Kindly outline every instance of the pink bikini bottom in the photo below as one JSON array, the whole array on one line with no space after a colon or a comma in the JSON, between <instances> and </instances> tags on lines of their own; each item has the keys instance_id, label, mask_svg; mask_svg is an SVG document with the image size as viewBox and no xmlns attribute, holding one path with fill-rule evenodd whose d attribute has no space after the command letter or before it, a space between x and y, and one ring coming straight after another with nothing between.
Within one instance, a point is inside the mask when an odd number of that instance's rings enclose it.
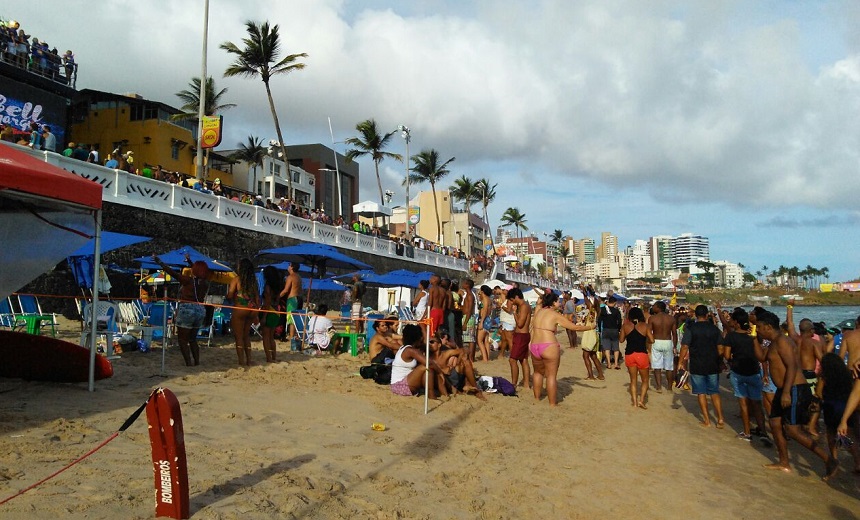
<instances>
[{"instance_id":1,"label":"pink bikini bottom","mask_svg":"<svg viewBox=\"0 0 860 520\"><path fill-rule=\"evenodd\" d=\"M542 354L548 347L553 346L558 346L558 343L553 342L551 343L534 343L530 344L529 349L532 355L538 358L542 358Z\"/></svg>"}]
</instances>

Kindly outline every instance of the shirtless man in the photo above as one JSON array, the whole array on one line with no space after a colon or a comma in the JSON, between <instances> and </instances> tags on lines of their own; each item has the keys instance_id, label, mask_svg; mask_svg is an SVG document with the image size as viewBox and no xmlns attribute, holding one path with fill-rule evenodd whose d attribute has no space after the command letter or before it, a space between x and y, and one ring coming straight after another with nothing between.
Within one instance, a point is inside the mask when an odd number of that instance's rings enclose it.
<instances>
[{"instance_id":1,"label":"shirtless man","mask_svg":"<svg viewBox=\"0 0 860 520\"><path fill-rule=\"evenodd\" d=\"M787 444L783 431L784 425L788 436L812 452L825 462L825 480L834 475L838 467L838 460L833 458L800 428L808 422L808 407L812 399L812 392L798 367L798 357L797 348L792 340L781 332L778 317L769 311L756 312L757 324L757 335L754 342L754 348L759 362L767 361L769 365L770 375L777 388L771 408L770 419L771 427L779 458L778 463L765 465L769 469L774 469L790 472ZM761 347L761 340L771 341L770 347L766 350Z\"/></svg>"},{"instance_id":2,"label":"shirtless man","mask_svg":"<svg viewBox=\"0 0 860 520\"><path fill-rule=\"evenodd\" d=\"M816 372L816 367L823 356L823 346L819 340L814 337L814 330L813 322L807 318L803 318L799 324L799 335L795 341L798 343L799 363L799 367L805 380L809 385L814 395L815 393L815 387L818 381L818 376ZM817 439L818 435L818 425L820 412L816 410L810 414L810 419L807 425L807 430L812 437ZM789 331L793 328L789 326Z\"/></svg>"},{"instance_id":3,"label":"shirtless man","mask_svg":"<svg viewBox=\"0 0 860 520\"><path fill-rule=\"evenodd\" d=\"M206 312L202 303L208 291L209 284L208 279L210 272L206 263L202 261L191 262L190 257L187 253L185 259L191 267L191 272L190 276L175 270L166 264L157 256L153 256L152 260L157 264L168 274L180 282L179 304L176 312L175 323L178 330L178 341L186 366L199 366L199 346L196 339L198 330L203 327L203 323Z\"/></svg>"},{"instance_id":4,"label":"shirtless man","mask_svg":"<svg viewBox=\"0 0 860 520\"><path fill-rule=\"evenodd\" d=\"M439 337L432 337L429 342L432 355L441 369L437 376L437 384L443 396L447 396L447 384L451 384L452 392L456 395L461 391L475 395L480 399L486 401L486 397L477 385L473 364L467 357L466 352L455 344L447 330L441 328Z\"/></svg>"},{"instance_id":5,"label":"shirtless man","mask_svg":"<svg viewBox=\"0 0 860 520\"><path fill-rule=\"evenodd\" d=\"M477 314L476 297L474 290L474 282L470 279L464 279L462 282L462 288L463 294L461 307L463 312L462 331L463 329L462 342L463 346L467 353L468 359L473 362L475 359Z\"/></svg>"},{"instance_id":6,"label":"shirtless man","mask_svg":"<svg viewBox=\"0 0 860 520\"><path fill-rule=\"evenodd\" d=\"M654 343L651 350L651 367L654 372L654 379L657 393L662 393L662 373L665 372L667 384L667 389L671 391L673 387L674 363L674 355L677 343L677 330L675 326L675 319L667 313L667 307L664 301L658 301L651 307L651 314L647 321L647 325L654 337Z\"/></svg>"},{"instance_id":7,"label":"shirtless man","mask_svg":"<svg viewBox=\"0 0 860 520\"><path fill-rule=\"evenodd\" d=\"M529 304L524 300L522 291L518 289L510 289L507 293L507 298L514 306L513 314L515 321L515 328L512 335L512 341L509 362L511 369L512 383L530 390L532 377L529 362L529 346L531 339L530 330L532 310ZM522 369L523 379L519 380L520 367Z\"/></svg>"},{"instance_id":8,"label":"shirtless man","mask_svg":"<svg viewBox=\"0 0 860 520\"><path fill-rule=\"evenodd\" d=\"M289 266L284 288L279 295L279 299L286 299L286 324L288 328L288 336L291 342L291 351L298 351L299 348L295 340L296 333L292 315L291 313L299 308L299 299L301 295L302 287L302 281L299 274L300 264L293 262Z\"/></svg>"},{"instance_id":9,"label":"shirtless man","mask_svg":"<svg viewBox=\"0 0 860 520\"><path fill-rule=\"evenodd\" d=\"M429 316L431 321L429 335L435 335L437 329L444 324L445 311L447 310L449 302L449 294L440 286L440 278L437 274L430 277L430 284L428 300Z\"/></svg>"},{"instance_id":10,"label":"shirtless man","mask_svg":"<svg viewBox=\"0 0 860 520\"><path fill-rule=\"evenodd\" d=\"M395 320L383 319L374 321L372 328L376 331L369 343L368 353L371 362L386 348L391 351L391 359L393 355L397 351L402 344L402 337L394 333L396 324Z\"/></svg>"},{"instance_id":11,"label":"shirtless man","mask_svg":"<svg viewBox=\"0 0 860 520\"><path fill-rule=\"evenodd\" d=\"M845 410L840 424L837 429L837 433L844 436L848 435L849 420L854 412L860 404L860 329L848 330L843 332L843 336L841 349L848 357L848 366L851 370L854 378L854 383L852 391L847 402ZM850 425L855 428L858 425Z\"/></svg>"}]
</instances>

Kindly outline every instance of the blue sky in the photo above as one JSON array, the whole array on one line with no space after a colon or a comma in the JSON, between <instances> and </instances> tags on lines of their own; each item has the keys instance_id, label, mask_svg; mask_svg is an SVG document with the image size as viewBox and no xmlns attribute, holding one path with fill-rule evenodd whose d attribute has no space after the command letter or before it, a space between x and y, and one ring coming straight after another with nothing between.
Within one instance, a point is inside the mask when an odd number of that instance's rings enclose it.
<instances>
[{"instance_id":1,"label":"blue sky","mask_svg":"<svg viewBox=\"0 0 860 520\"><path fill-rule=\"evenodd\" d=\"M742 262L754 271L764 265L829 267L833 281L860 277L860 214L856 202L860 146L860 3L848 1L536 1L383 1L309 0L285 2L211 0L209 70L238 107L225 113L227 145L244 140L249 133L267 140L275 135L261 82L220 77L230 59L216 45L242 39L244 19L267 20L280 25L285 52L308 52L307 69L271 82L286 141L330 143L327 118L331 116L337 142L353 135L356 122L373 117L383 129L406 123L413 131L412 153L432 146L445 158L456 157L450 177L488 177L498 184L496 201L489 209L493 227L507 207L518 207L538 236L560 229L576 238L613 231L622 247L652 235L691 232L710 237L712 259ZM108 0L95 9L85 0L49 1L3 7L3 16L20 20L28 32L62 49L73 48L80 64L79 87L138 94L170 104L200 68L202 2ZM395 191L395 204L403 200L401 163L382 162L383 188ZM372 163L362 162L361 199L377 198ZM390 151L404 153L402 139L396 138Z\"/></svg>"}]
</instances>

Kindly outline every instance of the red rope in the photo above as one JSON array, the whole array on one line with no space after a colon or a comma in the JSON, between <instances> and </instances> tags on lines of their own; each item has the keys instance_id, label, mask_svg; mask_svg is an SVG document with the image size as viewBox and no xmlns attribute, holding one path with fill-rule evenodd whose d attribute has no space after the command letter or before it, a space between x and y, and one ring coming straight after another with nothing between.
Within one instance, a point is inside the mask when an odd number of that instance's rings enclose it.
<instances>
[{"instance_id":1,"label":"red rope","mask_svg":"<svg viewBox=\"0 0 860 520\"><path fill-rule=\"evenodd\" d=\"M116 438L121 432L115 432L110 437L88 452L56 472L9 497L1 501L0 500L0 505L4 504L9 501L42 484L62 473L90 456Z\"/></svg>"}]
</instances>

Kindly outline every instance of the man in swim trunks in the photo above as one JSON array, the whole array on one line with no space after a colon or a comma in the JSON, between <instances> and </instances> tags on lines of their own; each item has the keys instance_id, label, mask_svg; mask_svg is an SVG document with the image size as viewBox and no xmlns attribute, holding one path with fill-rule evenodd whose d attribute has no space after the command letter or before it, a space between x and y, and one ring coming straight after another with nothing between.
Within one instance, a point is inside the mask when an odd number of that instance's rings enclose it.
<instances>
[{"instance_id":1,"label":"man in swim trunks","mask_svg":"<svg viewBox=\"0 0 860 520\"><path fill-rule=\"evenodd\" d=\"M280 299L287 299L285 304L287 333L291 343L291 351L298 351L299 347L296 340L296 332L293 319L291 313L299 309L299 301L301 296L302 286L302 281L299 274L300 264L296 262L292 262L289 266L284 288L279 295Z\"/></svg>"},{"instance_id":2,"label":"man in swim trunks","mask_svg":"<svg viewBox=\"0 0 860 520\"><path fill-rule=\"evenodd\" d=\"M191 276L176 271L166 264L157 256L152 257L153 261L157 264L168 274L180 282L180 302L177 308L174 322L178 330L178 341L186 366L199 366L199 346L196 339L198 331L202 327L206 311L202 304L208 291L209 283L207 279L210 272L206 263L202 261L192 263L187 253L185 259L191 267Z\"/></svg>"},{"instance_id":3,"label":"man in swim trunks","mask_svg":"<svg viewBox=\"0 0 860 520\"><path fill-rule=\"evenodd\" d=\"M511 368L512 382L527 389L531 389L531 373L528 359L529 355L529 345L531 337L529 333L532 313L530 305L524 300L522 291L518 289L510 289L507 293L507 299L514 305L515 328L512 335L512 344L510 353L509 362ZM520 367L524 378L518 384Z\"/></svg>"},{"instance_id":4,"label":"man in swim trunks","mask_svg":"<svg viewBox=\"0 0 860 520\"><path fill-rule=\"evenodd\" d=\"M654 338L654 343L651 349L651 367L654 372L655 385L657 394L662 392L662 372L666 374L667 389L672 390L674 377L674 354L677 341L677 330L675 326L675 319L666 312L667 308L666 303L658 300L651 308L651 314L647 320L647 324Z\"/></svg>"},{"instance_id":5,"label":"man in swim trunks","mask_svg":"<svg viewBox=\"0 0 860 520\"><path fill-rule=\"evenodd\" d=\"M468 359L473 362L475 359L477 314L476 296L474 290L474 281L470 279L464 279L462 282L462 288L463 294L461 307L463 315L462 322L462 344L467 353Z\"/></svg>"},{"instance_id":6,"label":"man in swim trunks","mask_svg":"<svg viewBox=\"0 0 860 520\"><path fill-rule=\"evenodd\" d=\"M820 362L823 355L823 346L814 333L814 329L813 322L807 318L803 318L799 324L799 335L795 341L798 343L799 367L805 380L809 385L814 395L815 393L815 386L818 380L818 376L816 372L816 367ZM819 411L810 412L809 422L806 426L808 431L813 438L817 438L818 434Z\"/></svg>"},{"instance_id":7,"label":"man in swim trunks","mask_svg":"<svg viewBox=\"0 0 860 520\"><path fill-rule=\"evenodd\" d=\"M447 292L440 286L441 278L437 275L430 276L430 284L428 300L429 315L431 322L428 333L433 336L438 328L443 325L445 313L449 303L449 298Z\"/></svg>"},{"instance_id":8,"label":"man in swim trunks","mask_svg":"<svg viewBox=\"0 0 860 520\"><path fill-rule=\"evenodd\" d=\"M757 335L754 342L756 355L760 362L768 361L771 377L777 388L771 408L770 419L772 433L778 452L779 462L764 466L769 469L775 469L790 472L787 444L783 429L783 425L789 437L809 450L825 462L825 480L832 476L838 468L838 461L819 446L801 427L809 421L808 407L812 398L811 390L798 366L797 348L792 340L781 332L779 318L769 311L756 312L757 324ZM771 341L770 347L765 351L760 344L761 339Z\"/></svg>"}]
</instances>

